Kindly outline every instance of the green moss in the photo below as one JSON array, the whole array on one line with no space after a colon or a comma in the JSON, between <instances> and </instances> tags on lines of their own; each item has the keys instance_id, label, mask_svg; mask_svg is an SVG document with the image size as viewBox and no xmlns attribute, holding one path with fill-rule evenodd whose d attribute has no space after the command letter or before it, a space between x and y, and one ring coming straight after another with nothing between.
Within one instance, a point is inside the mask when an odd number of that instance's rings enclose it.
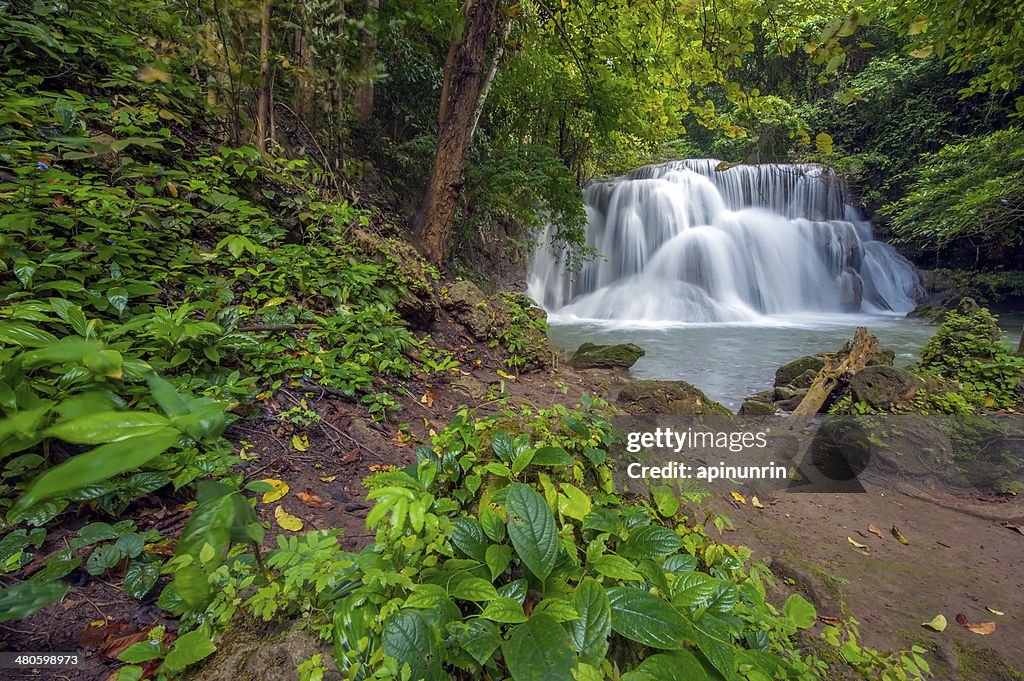
<instances>
[{"instance_id":1,"label":"green moss","mask_svg":"<svg viewBox=\"0 0 1024 681\"><path fill-rule=\"evenodd\" d=\"M966 681L986 681L990 680L1009 681L1024 681L1024 675L1018 670L1009 666L1008 662L989 648L982 648L955 640L954 645L959 676Z\"/></svg>"}]
</instances>

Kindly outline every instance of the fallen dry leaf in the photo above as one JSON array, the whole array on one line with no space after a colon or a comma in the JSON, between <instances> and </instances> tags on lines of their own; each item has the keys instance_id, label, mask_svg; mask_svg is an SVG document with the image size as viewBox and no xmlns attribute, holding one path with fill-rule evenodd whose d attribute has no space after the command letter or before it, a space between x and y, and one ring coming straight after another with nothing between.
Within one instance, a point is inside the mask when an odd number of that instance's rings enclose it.
<instances>
[{"instance_id":1,"label":"fallen dry leaf","mask_svg":"<svg viewBox=\"0 0 1024 681\"><path fill-rule=\"evenodd\" d=\"M330 475L332 476L327 476L321 477L319 478L321 482L328 483L330 483L336 480L337 476L335 475Z\"/></svg>"},{"instance_id":2,"label":"fallen dry leaf","mask_svg":"<svg viewBox=\"0 0 1024 681\"><path fill-rule=\"evenodd\" d=\"M891 529L891 533L893 537L897 539L901 544L908 545L910 544L909 540L901 533L897 526L893 525Z\"/></svg>"},{"instance_id":3,"label":"fallen dry leaf","mask_svg":"<svg viewBox=\"0 0 1024 681\"><path fill-rule=\"evenodd\" d=\"M355 448L351 450L341 458L341 464L348 464L353 463L359 460L360 456L359 450Z\"/></svg>"},{"instance_id":4,"label":"fallen dry leaf","mask_svg":"<svg viewBox=\"0 0 1024 681\"><path fill-rule=\"evenodd\" d=\"M958 613L955 618L956 622L962 626L966 626L969 621L966 616L962 613Z\"/></svg>"},{"instance_id":5,"label":"fallen dry leaf","mask_svg":"<svg viewBox=\"0 0 1024 681\"><path fill-rule=\"evenodd\" d=\"M988 635L994 633L997 626L995 622L985 622L983 623L969 623L963 626L970 631L979 635Z\"/></svg>"},{"instance_id":6,"label":"fallen dry leaf","mask_svg":"<svg viewBox=\"0 0 1024 681\"><path fill-rule=\"evenodd\" d=\"M262 503L272 503L281 499L289 492L289 487L287 483L281 480L275 479L264 479L260 481L266 483L275 488L271 491L265 492L262 498Z\"/></svg>"},{"instance_id":7,"label":"fallen dry leaf","mask_svg":"<svg viewBox=\"0 0 1024 681\"><path fill-rule=\"evenodd\" d=\"M430 390L426 390L423 395L420 399L420 402L425 405L429 408L433 406L435 398L435 396Z\"/></svg>"},{"instance_id":8,"label":"fallen dry leaf","mask_svg":"<svg viewBox=\"0 0 1024 681\"><path fill-rule=\"evenodd\" d=\"M986 605L986 610L987 610L991 613L998 616L1002 616L1005 615L1005 612L1000 611L987 606Z\"/></svg>"},{"instance_id":9,"label":"fallen dry leaf","mask_svg":"<svg viewBox=\"0 0 1024 681\"><path fill-rule=\"evenodd\" d=\"M385 465L374 464L374 465L369 466L369 472L387 472L395 470L395 466L385 464Z\"/></svg>"},{"instance_id":10,"label":"fallen dry leaf","mask_svg":"<svg viewBox=\"0 0 1024 681\"><path fill-rule=\"evenodd\" d=\"M100 649L100 653L105 657L112 659L116 658L125 650L135 644L147 640L149 633L149 628L136 633L106 640Z\"/></svg>"},{"instance_id":11,"label":"fallen dry leaf","mask_svg":"<svg viewBox=\"0 0 1024 681\"><path fill-rule=\"evenodd\" d=\"M869 524L867 530L871 533L875 535L879 538L884 538L882 531L876 526L872 524Z\"/></svg>"},{"instance_id":12,"label":"fallen dry leaf","mask_svg":"<svg viewBox=\"0 0 1024 681\"><path fill-rule=\"evenodd\" d=\"M848 542L856 548L859 549L868 550L869 546L865 544L859 542L855 540L851 537L848 537Z\"/></svg>"},{"instance_id":13,"label":"fallen dry leaf","mask_svg":"<svg viewBox=\"0 0 1024 681\"><path fill-rule=\"evenodd\" d=\"M816 618L821 622L830 626L841 627L842 623L839 618L828 616L820 615Z\"/></svg>"},{"instance_id":14,"label":"fallen dry leaf","mask_svg":"<svg viewBox=\"0 0 1024 681\"><path fill-rule=\"evenodd\" d=\"M731 494L732 499L739 503L745 504L747 503L745 497L741 494L739 492L733 491Z\"/></svg>"},{"instance_id":15,"label":"fallen dry leaf","mask_svg":"<svg viewBox=\"0 0 1024 681\"><path fill-rule=\"evenodd\" d=\"M1024 535L1024 527L1018 525L1014 525L1007 523L1002 525L1008 529L1013 530L1023 535Z\"/></svg>"},{"instance_id":16,"label":"fallen dry leaf","mask_svg":"<svg viewBox=\"0 0 1024 681\"><path fill-rule=\"evenodd\" d=\"M941 632L945 630L947 626L947 620L942 614L938 614L929 622L922 623L922 626L932 629L938 632Z\"/></svg>"},{"instance_id":17,"label":"fallen dry leaf","mask_svg":"<svg viewBox=\"0 0 1024 681\"><path fill-rule=\"evenodd\" d=\"M300 531L303 526L303 522L300 518L289 513L281 506L277 506L275 510L275 518L278 525L285 530L294 531Z\"/></svg>"},{"instance_id":18,"label":"fallen dry leaf","mask_svg":"<svg viewBox=\"0 0 1024 681\"><path fill-rule=\"evenodd\" d=\"M762 509L764 508L764 505L760 501L757 496L753 496L751 499L751 503L755 508Z\"/></svg>"},{"instance_id":19,"label":"fallen dry leaf","mask_svg":"<svg viewBox=\"0 0 1024 681\"><path fill-rule=\"evenodd\" d=\"M296 496L302 503L309 507L323 509L330 508L332 504L313 493L311 489L309 487L304 491L298 492Z\"/></svg>"}]
</instances>

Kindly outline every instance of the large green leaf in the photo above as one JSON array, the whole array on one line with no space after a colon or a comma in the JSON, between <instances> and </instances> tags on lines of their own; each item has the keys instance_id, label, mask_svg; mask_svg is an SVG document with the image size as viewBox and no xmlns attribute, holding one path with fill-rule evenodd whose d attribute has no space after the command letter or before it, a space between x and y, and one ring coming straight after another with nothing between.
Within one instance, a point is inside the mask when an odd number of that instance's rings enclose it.
<instances>
[{"instance_id":1,"label":"large green leaf","mask_svg":"<svg viewBox=\"0 0 1024 681\"><path fill-rule=\"evenodd\" d=\"M115 411L111 410L88 415L55 424L44 433L49 437L55 437L74 444L97 444L119 441L134 437L156 433L165 429L170 423L168 418L154 412L128 411Z\"/></svg>"},{"instance_id":2,"label":"large green leaf","mask_svg":"<svg viewBox=\"0 0 1024 681\"><path fill-rule=\"evenodd\" d=\"M485 553L489 543L479 522L474 518L466 516L460 516L453 521L450 535L453 545L460 551L467 556L481 562L485 562Z\"/></svg>"},{"instance_id":3,"label":"large green leaf","mask_svg":"<svg viewBox=\"0 0 1024 681\"><path fill-rule=\"evenodd\" d=\"M573 678L572 673L577 661L566 632L555 619L545 614L541 613L535 615L526 622L512 629L510 636L502 645L502 651L511 676L514 681L566 681Z\"/></svg>"},{"instance_id":4,"label":"large green leaf","mask_svg":"<svg viewBox=\"0 0 1024 681\"><path fill-rule=\"evenodd\" d=\"M179 432L171 428L166 428L158 432L106 444L74 457L40 475L16 503L19 508L27 507L41 500L56 496L75 489L106 480L114 476L140 467L173 446L178 442Z\"/></svg>"},{"instance_id":5,"label":"large green leaf","mask_svg":"<svg viewBox=\"0 0 1024 681\"><path fill-rule=\"evenodd\" d=\"M189 632L179 637L175 642L172 649L164 660L163 666L170 671L179 671L207 657L215 651L216 647L212 641L209 626L205 625L197 629Z\"/></svg>"},{"instance_id":6,"label":"large green leaf","mask_svg":"<svg viewBox=\"0 0 1024 681\"><path fill-rule=\"evenodd\" d=\"M663 600L649 592L633 587L614 587L607 591L610 600L612 627L614 631L631 640L659 649L674 650L682 648L686 642L694 640L692 626L679 612Z\"/></svg>"},{"instance_id":7,"label":"large green leaf","mask_svg":"<svg viewBox=\"0 0 1024 681\"><path fill-rule=\"evenodd\" d=\"M411 679L436 679L441 677L441 672L438 640L425 615L417 610L403 610L392 616L385 622L381 640L384 652L398 661L400 666L408 664L412 672Z\"/></svg>"},{"instance_id":8,"label":"large green leaf","mask_svg":"<svg viewBox=\"0 0 1024 681\"><path fill-rule=\"evenodd\" d=\"M676 533L664 527L650 525L635 529L626 540L618 545L617 551L620 555L637 560L648 559L669 555L676 552L682 545L682 541Z\"/></svg>"},{"instance_id":9,"label":"large green leaf","mask_svg":"<svg viewBox=\"0 0 1024 681\"><path fill-rule=\"evenodd\" d=\"M674 590L671 602L678 607L699 607L708 604L712 599L719 585L719 581L705 573L694 571L679 575L673 586Z\"/></svg>"},{"instance_id":10,"label":"large green leaf","mask_svg":"<svg viewBox=\"0 0 1024 681\"><path fill-rule=\"evenodd\" d=\"M462 648L472 656L480 664L484 666L501 644L500 630L494 623L488 620L478 618L464 622L460 622L449 626L453 628L457 639Z\"/></svg>"},{"instance_id":11,"label":"large green leaf","mask_svg":"<svg viewBox=\"0 0 1024 681\"><path fill-rule=\"evenodd\" d=\"M579 617L567 623L568 632L576 650L584 661L597 665L603 660L608 648L608 638L611 632L611 610L609 598L604 588L594 578L586 578L577 586L574 598L574 604Z\"/></svg>"},{"instance_id":12,"label":"large green leaf","mask_svg":"<svg viewBox=\"0 0 1024 681\"><path fill-rule=\"evenodd\" d=\"M703 681L711 678L700 662L694 654L685 650L672 651L674 652L656 654L645 659L634 669L621 677L622 681Z\"/></svg>"},{"instance_id":13,"label":"large green leaf","mask_svg":"<svg viewBox=\"0 0 1024 681\"><path fill-rule=\"evenodd\" d=\"M543 581L553 570L558 554L558 537L553 514L542 496L529 486L515 482L509 489L506 500L506 508L508 515L508 531L509 537L518 555L531 572Z\"/></svg>"},{"instance_id":14,"label":"large green leaf","mask_svg":"<svg viewBox=\"0 0 1024 681\"><path fill-rule=\"evenodd\" d=\"M782 614L791 619L798 628L808 628L814 625L817 615L814 606L799 594L792 594L788 598L783 607Z\"/></svg>"},{"instance_id":15,"label":"large green leaf","mask_svg":"<svg viewBox=\"0 0 1024 681\"><path fill-rule=\"evenodd\" d=\"M0 621L5 621L24 618L44 607L60 600L68 592L68 585L60 582L39 583L35 582L22 582L5 589L0 589Z\"/></svg>"}]
</instances>

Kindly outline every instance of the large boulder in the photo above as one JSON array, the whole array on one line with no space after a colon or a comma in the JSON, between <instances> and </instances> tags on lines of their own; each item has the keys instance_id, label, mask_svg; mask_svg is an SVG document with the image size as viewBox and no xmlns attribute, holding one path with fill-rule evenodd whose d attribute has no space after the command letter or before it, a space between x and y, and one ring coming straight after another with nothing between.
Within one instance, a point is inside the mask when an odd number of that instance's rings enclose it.
<instances>
[{"instance_id":1,"label":"large boulder","mask_svg":"<svg viewBox=\"0 0 1024 681\"><path fill-rule=\"evenodd\" d=\"M778 368L775 375L774 387L790 385L797 378L809 371L813 371L816 375L825 365L825 359L819 355L801 357L786 364Z\"/></svg>"},{"instance_id":2,"label":"large boulder","mask_svg":"<svg viewBox=\"0 0 1024 681\"><path fill-rule=\"evenodd\" d=\"M217 652L185 677L190 681L221 681L228 678L237 681L299 681L298 666L317 654L327 667L323 677L324 681L341 681L342 677L336 668L332 651L326 643L307 631L302 630L297 624L291 624L277 630L267 630L258 626L236 625L217 640Z\"/></svg>"},{"instance_id":3,"label":"large boulder","mask_svg":"<svg viewBox=\"0 0 1024 681\"><path fill-rule=\"evenodd\" d=\"M465 327L477 340L484 341L489 340L491 327L495 314L486 294L472 282L466 281L459 281L449 288L443 302L444 307L450 312L453 318Z\"/></svg>"},{"instance_id":4,"label":"large boulder","mask_svg":"<svg viewBox=\"0 0 1024 681\"><path fill-rule=\"evenodd\" d=\"M620 391L616 399L626 412L637 414L661 414L682 416L705 415L732 415L731 411L723 405L707 397L701 390L690 384L683 381L638 380L625 384Z\"/></svg>"},{"instance_id":5,"label":"large boulder","mask_svg":"<svg viewBox=\"0 0 1024 681\"><path fill-rule=\"evenodd\" d=\"M751 399L745 399L742 403L738 413L742 416L770 416L776 414L776 408L771 402L767 402Z\"/></svg>"},{"instance_id":6,"label":"large boulder","mask_svg":"<svg viewBox=\"0 0 1024 681\"><path fill-rule=\"evenodd\" d=\"M855 401L866 403L875 409L884 410L909 406L921 385L920 381L908 371L891 366L877 365L866 367L852 377L850 385L851 392Z\"/></svg>"},{"instance_id":7,"label":"large boulder","mask_svg":"<svg viewBox=\"0 0 1024 681\"><path fill-rule=\"evenodd\" d=\"M631 343L611 345L599 345L587 342L580 345L568 360L568 364L576 369L599 368L620 368L627 369L645 355L645 349Z\"/></svg>"}]
</instances>

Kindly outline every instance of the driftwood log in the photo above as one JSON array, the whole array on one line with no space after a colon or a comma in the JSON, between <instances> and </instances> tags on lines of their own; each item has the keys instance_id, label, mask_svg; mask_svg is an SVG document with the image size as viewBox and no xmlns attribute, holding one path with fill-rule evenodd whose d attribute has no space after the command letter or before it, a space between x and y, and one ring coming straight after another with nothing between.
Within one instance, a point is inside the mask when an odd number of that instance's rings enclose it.
<instances>
[{"instance_id":1,"label":"driftwood log","mask_svg":"<svg viewBox=\"0 0 1024 681\"><path fill-rule=\"evenodd\" d=\"M788 424L790 430L800 430L813 416L817 414L838 385L865 367L877 350L878 346L878 338L867 331L866 327L857 327L852 341L847 341L842 351L827 359L825 365L814 379L805 396L791 414Z\"/></svg>"}]
</instances>

